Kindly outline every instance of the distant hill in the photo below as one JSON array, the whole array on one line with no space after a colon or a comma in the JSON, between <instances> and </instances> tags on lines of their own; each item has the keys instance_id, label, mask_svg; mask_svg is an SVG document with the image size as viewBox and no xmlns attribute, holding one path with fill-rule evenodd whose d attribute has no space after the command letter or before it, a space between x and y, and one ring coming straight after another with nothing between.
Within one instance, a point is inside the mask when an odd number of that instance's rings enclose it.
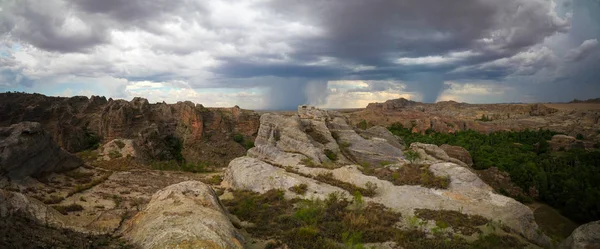
<instances>
[{"instance_id":1,"label":"distant hill","mask_svg":"<svg viewBox=\"0 0 600 249\"><path fill-rule=\"evenodd\" d=\"M583 100L573 99L575 100L568 102L571 103L600 103L600 98L595 98L593 99Z\"/></svg>"}]
</instances>

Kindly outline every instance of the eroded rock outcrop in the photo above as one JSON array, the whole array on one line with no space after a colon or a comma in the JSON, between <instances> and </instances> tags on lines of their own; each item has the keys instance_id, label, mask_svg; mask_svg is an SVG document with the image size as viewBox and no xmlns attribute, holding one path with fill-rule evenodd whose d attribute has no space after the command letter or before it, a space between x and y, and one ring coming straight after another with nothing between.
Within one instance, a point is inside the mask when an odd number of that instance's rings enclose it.
<instances>
[{"instance_id":1,"label":"eroded rock outcrop","mask_svg":"<svg viewBox=\"0 0 600 249\"><path fill-rule=\"evenodd\" d=\"M585 145L582 141L578 140L574 137L565 135L554 135L550 141L549 142L550 147L554 151L561 151L575 149L585 149Z\"/></svg>"},{"instance_id":2,"label":"eroded rock outcrop","mask_svg":"<svg viewBox=\"0 0 600 249\"><path fill-rule=\"evenodd\" d=\"M442 144L444 145L439 146L449 157L457 159L465 163L467 166L472 167L473 165L473 161L471 156L469 152L464 148L460 146L454 146L446 144Z\"/></svg>"},{"instance_id":3,"label":"eroded rock outcrop","mask_svg":"<svg viewBox=\"0 0 600 249\"><path fill-rule=\"evenodd\" d=\"M58 227L61 228L67 226L67 221L59 212L37 200L28 197L20 193L13 192L0 189L0 218L5 219L11 216L20 216L46 226Z\"/></svg>"},{"instance_id":4,"label":"eroded rock outcrop","mask_svg":"<svg viewBox=\"0 0 600 249\"><path fill-rule=\"evenodd\" d=\"M57 172L64 171L78 167L83 164L81 160L60 148L53 140L50 134L45 131L39 123L31 122L23 122L9 126L0 128L0 176L5 174L12 179L21 179L30 176L37 176L52 172Z\"/></svg>"},{"instance_id":5,"label":"eroded rock outcrop","mask_svg":"<svg viewBox=\"0 0 600 249\"><path fill-rule=\"evenodd\" d=\"M596 249L600 248L600 221L595 221L582 225L573 231L571 235L561 244L559 248L570 249Z\"/></svg>"},{"instance_id":6,"label":"eroded rock outcrop","mask_svg":"<svg viewBox=\"0 0 600 249\"><path fill-rule=\"evenodd\" d=\"M129 220L124 231L124 237L142 248L205 248L216 249L243 248L244 238L235 228L229 219L227 214L215 193L209 186L197 181L186 181L166 187L154 194L145 209Z\"/></svg>"},{"instance_id":7,"label":"eroded rock outcrop","mask_svg":"<svg viewBox=\"0 0 600 249\"><path fill-rule=\"evenodd\" d=\"M107 99L103 97L94 96L90 98L82 96L68 98L58 97L50 97L38 94L8 93L0 93L0 126L7 126L24 121L39 122L62 148L73 153L92 148L99 143L103 144L118 138L139 140L137 144L148 147L148 136L140 137L140 133L153 135L151 142L166 145L167 149L180 148L174 153L162 149L158 155L167 160L182 157L191 162L202 161L224 166L228 161L245 153L245 147L231 139L237 133L248 139L253 139L259 127L259 115L251 111L243 110L236 106L231 108L209 108L187 101L173 104L159 103L152 104L143 98L135 98L131 101ZM153 157L156 151L141 154ZM164 160L161 158L149 158L155 160Z\"/></svg>"},{"instance_id":8,"label":"eroded rock outcrop","mask_svg":"<svg viewBox=\"0 0 600 249\"><path fill-rule=\"evenodd\" d=\"M264 114L261 118L261 125L256 142L257 147L250 149L247 156L235 159L229 165L224 178L223 186L232 188L249 190L264 193L272 189L284 189L286 197L317 198L325 198L329 193L339 192L346 196L352 196L351 191L334 183L336 181L362 188L377 186L373 197L364 197L365 201L378 203L409 216L414 215L415 209L448 210L459 210L465 214L480 215L488 219L496 221L500 220L515 233L534 243L544 246L549 246L549 239L539 231L532 212L529 208L513 199L497 194L475 174L460 160L448 156L445 151L434 145L418 144L411 147L415 150L419 150L430 165L429 168L436 177L447 177L451 180L447 189L436 189L411 185L394 185L392 182L362 173L360 163L368 167L402 167L406 162L401 151L389 142L390 136L361 136L348 124L346 119L335 112L315 109L306 107L299 110L300 115L289 117L273 114ZM308 190L304 196L293 193L289 188L299 184L306 184ZM326 147L340 156L338 160L330 160L325 154ZM331 178L334 182L318 180L325 176ZM316 130L323 138L308 134ZM307 163L308 157L315 163Z\"/></svg>"}]
</instances>

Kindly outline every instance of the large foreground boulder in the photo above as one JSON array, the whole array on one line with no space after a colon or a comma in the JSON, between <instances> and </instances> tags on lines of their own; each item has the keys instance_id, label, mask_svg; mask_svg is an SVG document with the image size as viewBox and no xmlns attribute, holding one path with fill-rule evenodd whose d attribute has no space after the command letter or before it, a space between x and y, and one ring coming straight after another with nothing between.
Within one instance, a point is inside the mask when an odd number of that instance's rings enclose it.
<instances>
[{"instance_id":1,"label":"large foreground boulder","mask_svg":"<svg viewBox=\"0 0 600 249\"><path fill-rule=\"evenodd\" d=\"M444 144L439 147L449 156L449 157L457 159L465 163L467 166L472 167L473 165L473 161L469 151L464 148L460 146L454 146L446 144Z\"/></svg>"},{"instance_id":2,"label":"large foreground boulder","mask_svg":"<svg viewBox=\"0 0 600 249\"><path fill-rule=\"evenodd\" d=\"M67 222L59 212L37 200L26 196L20 193L13 192L0 189L0 219L7 219L12 216L19 216L36 222L42 225L61 228L67 226Z\"/></svg>"},{"instance_id":3,"label":"large foreground boulder","mask_svg":"<svg viewBox=\"0 0 600 249\"><path fill-rule=\"evenodd\" d=\"M600 249L600 221L595 221L583 225L574 230L570 236L561 244L560 248L571 249Z\"/></svg>"},{"instance_id":4,"label":"large foreground boulder","mask_svg":"<svg viewBox=\"0 0 600 249\"><path fill-rule=\"evenodd\" d=\"M11 126L0 128L0 176L6 174L12 179L21 179L28 176L37 176L45 173L65 171L76 168L82 165L82 161L71 154L61 149L55 141L53 141L52 136L44 130L40 124L35 122L22 122Z\"/></svg>"},{"instance_id":5,"label":"large foreground boulder","mask_svg":"<svg viewBox=\"0 0 600 249\"><path fill-rule=\"evenodd\" d=\"M243 248L244 238L235 228L229 219L227 214L215 193L209 186L197 181L187 181L169 186L155 193L145 209L129 220L124 231L124 237L143 248L206 248L210 249L231 248Z\"/></svg>"}]
</instances>

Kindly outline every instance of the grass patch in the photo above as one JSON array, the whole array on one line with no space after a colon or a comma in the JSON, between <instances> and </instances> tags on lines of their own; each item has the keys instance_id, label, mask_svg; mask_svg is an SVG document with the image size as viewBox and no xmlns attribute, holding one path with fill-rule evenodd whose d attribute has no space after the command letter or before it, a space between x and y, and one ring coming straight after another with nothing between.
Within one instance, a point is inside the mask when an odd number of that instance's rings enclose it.
<instances>
[{"instance_id":1,"label":"grass patch","mask_svg":"<svg viewBox=\"0 0 600 249\"><path fill-rule=\"evenodd\" d=\"M204 181L205 183L213 185L220 185L223 179L223 176L221 175L214 175L209 178L206 178Z\"/></svg>"},{"instance_id":2,"label":"grass patch","mask_svg":"<svg viewBox=\"0 0 600 249\"><path fill-rule=\"evenodd\" d=\"M56 204L61 202L65 199L63 197L55 195L50 195L49 197L42 200L43 203L46 204Z\"/></svg>"},{"instance_id":3,"label":"grass patch","mask_svg":"<svg viewBox=\"0 0 600 249\"><path fill-rule=\"evenodd\" d=\"M212 172L213 170L208 162L203 162L201 161L193 163L184 162L180 162L173 160L168 161L155 161L150 163L150 167L155 170L176 171L182 171L196 173L201 173Z\"/></svg>"},{"instance_id":4,"label":"grass patch","mask_svg":"<svg viewBox=\"0 0 600 249\"><path fill-rule=\"evenodd\" d=\"M295 193L300 195L304 195L307 191L308 187L306 184L302 183L302 184L295 185L289 188L289 190Z\"/></svg>"},{"instance_id":5,"label":"grass patch","mask_svg":"<svg viewBox=\"0 0 600 249\"><path fill-rule=\"evenodd\" d=\"M299 162L302 164L306 166L306 167L310 167L314 168L319 166L318 165L314 163L313 159L309 157L305 158L304 158Z\"/></svg>"},{"instance_id":6,"label":"grass patch","mask_svg":"<svg viewBox=\"0 0 600 249\"><path fill-rule=\"evenodd\" d=\"M289 200L283 199L283 191L272 190L263 194L246 191L233 191L233 200L224 200L223 202L230 212L245 221L252 222L255 226L247 230L255 237L267 239L272 238L280 240L273 244L285 244L289 248L362 248L362 243L384 242L393 239L399 230L393 225L400 220L402 214L393 212L381 205L371 204L358 208L352 208L351 202L341 198L339 193L330 194L326 200L303 200L297 199Z\"/></svg>"},{"instance_id":7,"label":"grass patch","mask_svg":"<svg viewBox=\"0 0 600 249\"><path fill-rule=\"evenodd\" d=\"M84 210L84 209L81 205L73 203L74 204L66 205L62 205L52 206L53 208L59 212L64 215L66 215L71 212L75 212Z\"/></svg>"},{"instance_id":8,"label":"grass patch","mask_svg":"<svg viewBox=\"0 0 600 249\"><path fill-rule=\"evenodd\" d=\"M415 212L416 217L426 220L434 220L439 227L444 228L448 226L452 227L456 231L469 236L475 233L481 233L480 229L475 227L488 224L490 221L482 216L476 215L467 215L457 211L447 210L438 210L420 209L416 209Z\"/></svg>"},{"instance_id":9,"label":"grass patch","mask_svg":"<svg viewBox=\"0 0 600 249\"><path fill-rule=\"evenodd\" d=\"M95 150L86 150L76 153L76 155L85 162L96 161L98 157L98 152Z\"/></svg>"},{"instance_id":10,"label":"grass patch","mask_svg":"<svg viewBox=\"0 0 600 249\"><path fill-rule=\"evenodd\" d=\"M348 191L348 192L353 193L357 192L364 196L371 197L375 196L376 194L376 184L374 188L373 187L369 188L363 188L350 183L338 180L334 178L332 173L328 171L328 173L318 175L313 177L314 179L330 185L336 186Z\"/></svg>"},{"instance_id":11,"label":"grass patch","mask_svg":"<svg viewBox=\"0 0 600 249\"><path fill-rule=\"evenodd\" d=\"M110 151L108 155L110 159L114 159L121 158L122 156L122 155L119 151L115 150L111 150L113 151Z\"/></svg>"},{"instance_id":12,"label":"grass patch","mask_svg":"<svg viewBox=\"0 0 600 249\"><path fill-rule=\"evenodd\" d=\"M448 189L450 182L450 177L439 177L434 175L429 169L429 165L406 164L397 170L392 170L388 168L381 168L375 169L367 167L363 170L363 173L376 176L380 179L389 181L396 185L419 185L424 187L440 189Z\"/></svg>"},{"instance_id":13,"label":"grass patch","mask_svg":"<svg viewBox=\"0 0 600 249\"><path fill-rule=\"evenodd\" d=\"M96 179L95 179L88 183L79 185L76 185L74 189L67 194L66 198L67 198L73 195L84 191L92 188L97 185L102 183L108 179L112 174L113 173L108 173Z\"/></svg>"},{"instance_id":14,"label":"grass patch","mask_svg":"<svg viewBox=\"0 0 600 249\"><path fill-rule=\"evenodd\" d=\"M328 149L325 149L324 152L327 157L328 158L332 161L336 161L338 158L337 154L334 152Z\"/></svg>"},{"instance_id":15,"label":"grass patch","mask_svg":"<svg viewBox=\"0 0 600 249\"><path fill-rule=\"evenodd\" d=\"M90 172L82 172L77 170L73 170L73 171L66 172L65 175L77 181L77 183L86 183L91 181L93 176L94 176L94 173Z\"/></svg>"}]
</instances>

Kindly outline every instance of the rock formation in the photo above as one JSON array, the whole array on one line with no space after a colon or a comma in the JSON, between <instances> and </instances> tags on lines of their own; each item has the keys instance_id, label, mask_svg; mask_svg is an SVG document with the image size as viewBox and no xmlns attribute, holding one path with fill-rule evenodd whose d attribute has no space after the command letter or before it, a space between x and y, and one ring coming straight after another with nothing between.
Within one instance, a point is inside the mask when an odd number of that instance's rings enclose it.
<instances>
[{"instance_id":1,"label":"rock formation","mask_svg":"<svg viewBox=\"0 0 600 249\"><path fill-rule=\"evenodd\" d=\"M555 151L577 149L583 149L586 147L585 146L583 142L578 140L574 137L565 135L554 135L550 141L549 140L549 144L552 150Z\"/></svg>"},{"instance_id":2,"label":"rock formation","mask_svg":"<svg viewBox=\"0 0 600 249\"><path fill-rule=\"evenodd\" d=\"M39 122L62 148L70 152L77 152L95 147L100 143L105 143L117 138L132 139L145 151L141 156L150 156L150 159L169 160L183 158L191 162L206 161L224 166L229 160L245 153L245 148L231 139L236 133L252 140L258 129L259 121L258 114L235 107L231 108L209 108L187 101L174 104L159 103L153 104L142 98L135 98L131 101L107 99L103 97L94 96L90 98L81 96L68 98L46 96L38 94L0 93L0 126L7 126L24 121ZM160 152L153 151L153 146L164 147Z\"/></svg>"},{"instance_id":3,"label":"rock formation","mask_svg":"<svg viewBox=\"0 0 600 249\"><path fill-rule=\"evenodd\" d=\"M560 248L569 249L595 249L600 248L600 221L595 221L582 225L573 231L571 235L560 245Z\"/></svg>"},{"instance_id":4,"label":"rock formation","mask_svg":"<svg viewBox=\"0 0 600 249\"><path fill-rule=\"evenodd\" d=\"M31 122L22 122L11 126L0 128L0 176L5 174L12 179L22 179L28 176L38 176L47 173L64 171L78 167L82 164L81 160L60 148L53 140L50 134L45 131L39 123Z\"/></svg>"},{"instance_id":5,"label":"rock formation","mask_svg":"<svg viewBox=\"0 0 600 249\"><path fill-rule=\"evenodd\" d=\"M166 187L154 194L145 209L130 220L126 226L124 236L133 243L145 248L243 248L244 239L233 226L215 193L209 186L197 181L187 181Z\"/></svg>"},{"instance_id":6,"label":"rock formation","mask_svg":"<svg viewBox=\"0 0 600 249\"><path fill-rule=\"evenodd\" d=\"M470 104L451 101L444 101L433 104L416 102L404 99L395 99L380 103L371 103L364 109L347 113L352 124L357 124L364 121L371 125L389 126L394 123L401 123L404 127L409 128L414 132L424 132L428 130L433 130L439 132L452 132L470 130L485 133L496 131L534 129L546 129L574 136L581 133L587 140L600 141L600 112L597 104L586 104L597 106L592 108L582 109L575 107L569 108L569 104L563 104L555 108L550 104Z\"/></svg>"},{"instance_id":7,"label":"rock formation","mask_svg":"<svg viewBox=\"0 0 600 249\"><path fill-rule=\"evenodd\" d=\"M457 159L465 163L467 166L472 167L473 163L472 157L471 156L469 152L465 148L458 146L454 146L446 144L440 145L440 149L444 150L449 157Z\"/></svg>"},{"instance_id":8,"label":"rock formation","mask_svg":"<svg viewBox=\"0 0 600 249\"><path fill-rule=\"evenodd\" d=\"M378 203L408 216L413 215L415 209L421 208L435 210L459 210L465 214L480 215L494 221L500 220L514 232L527 240L542 246L549 246L549 239L539 231L531 210L524 205L510 198L497 194L468 168L466 163L448 156L445 151L434 145L414 145L413 149L421 151L435 177L449 177L450 183L448 189L434 189L421 186L407 185L395 185L389 181L365 174L360 170L372 167L403 167L406 163L401 150L389 143L390 135L363 137L348 125L348 121L337 112L321 110L301 105L299 115L289 117L273 114L264 114L261 118L261 124L256 141L256 147L249 150L247 156L235 159L228 166L222 186L264 193L272 189L283 189L287 198L325 198L329 193L338 192L350 197L354 194L343 186L347 184L361 188L376 186L376 194L372 197L364 197L365 201ZM307 184L307 191L305 195L299 195L288 189L299 184ZM321 181L323 177L334 180ZM336 181L344 184L335 184Z\"/></svg>"}]
</instances>

